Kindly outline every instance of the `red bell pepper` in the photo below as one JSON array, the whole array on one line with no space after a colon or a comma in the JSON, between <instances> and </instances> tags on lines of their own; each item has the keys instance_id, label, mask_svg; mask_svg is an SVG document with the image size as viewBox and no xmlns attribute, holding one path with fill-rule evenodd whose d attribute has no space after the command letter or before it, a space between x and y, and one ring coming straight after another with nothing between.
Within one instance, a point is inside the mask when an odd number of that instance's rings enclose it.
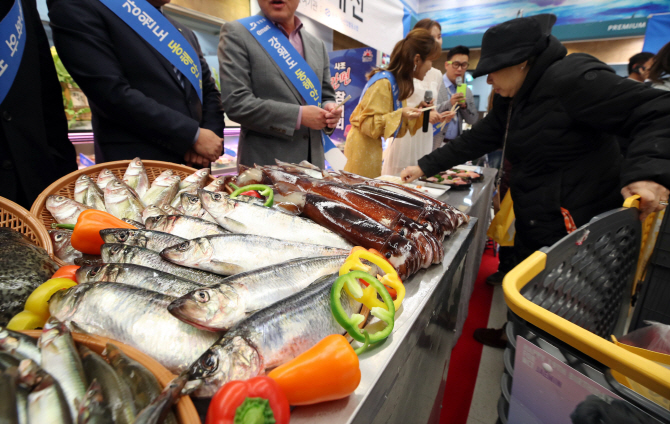
<instances>
[{"instance_id":1,"label":"red bell pepper","mask_svg":"<svg viewBox=\"0 0 670 424\"><path fill-rule=\"evenodd\" d=\"M254 197L261 199L263 199L263 198L258 192L254 190L250 190L242 193L239 195L242 195Z\"/></svg>"},{"instance_id":2,"label":"red bell pepper","mask_svg":"<svg viewBox=\"0 0 670 424\"><path fill-rule=\"evenodd\" d=\"M212 399L207 413L206 424L288 424L290 417L290 407L286 396L276 381L268 377L258 376L245 381L232 381L225 384L215 395Z\"/></svg>"}]
</instances>

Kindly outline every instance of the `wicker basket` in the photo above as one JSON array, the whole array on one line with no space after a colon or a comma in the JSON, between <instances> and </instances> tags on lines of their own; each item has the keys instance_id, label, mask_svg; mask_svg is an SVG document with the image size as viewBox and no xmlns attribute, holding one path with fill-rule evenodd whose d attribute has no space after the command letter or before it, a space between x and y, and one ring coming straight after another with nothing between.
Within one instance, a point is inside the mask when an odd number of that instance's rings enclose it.
<instances>
[{"instance_id":1,"label":"wicker basket","mask_svg":"<svg viewBox=\"0 0 670 424\"><path fill-rule=\"evenodd\" d=\"M36 199L31 208L31 213L42 223L44 228L51 229L51 224L56 222L52 215L46 208L46 201L49 196L54 195L62 195L72 199L74 198L74 189L76 180L83 174L90 176L95 181L99 173L104 169L108 169L114 173L121 180L131 160L124 160L98 164L75 171L59 179L46 188ZM197 171L196 169L182 165L166 162L150 160L142 160L150 183L152 183L157 176L164 171L170 169L182 179L187 177ZM65 264L57 258L54 258L61 265ZM210 175L208 183L215 179ZM50 240L47 232L47 240ZM50 241L48 246L52 247Z\"/></svg>"},{"instance_id":2,"label":"wicker basket","mask_svg":"<svg viewBox=\"0 0 670 424\"><path fill-rule=\"evenodd\" d=\"M175 376L151 357L132 347L123 343L103 337L78 333L72 333L75 342L84 344L89 348L99 354L104 350L108 342L113 344L123 351L127 356L143 365L147 369L154 374L161 386L165 387ZM198 414L192 401L189 396L182 396L176 405L176 415L180 424L201 424ZM41 334L41 330L22 331L31 337L38 338Z\"/></svg>"},{"instance_id":3,"label":"wicker basket","mask_svg":"<svg viewBox=\"0 0 670 424\"><path fill-rule=\"evenodd\" d=\"M3 197L0 197L0 227L7 227L17 231L25 235L36 245L45 249L52 258L54 257L52 244L48 233L41 222L30 212L19 205Z\"/></svg>"}]
</instances>

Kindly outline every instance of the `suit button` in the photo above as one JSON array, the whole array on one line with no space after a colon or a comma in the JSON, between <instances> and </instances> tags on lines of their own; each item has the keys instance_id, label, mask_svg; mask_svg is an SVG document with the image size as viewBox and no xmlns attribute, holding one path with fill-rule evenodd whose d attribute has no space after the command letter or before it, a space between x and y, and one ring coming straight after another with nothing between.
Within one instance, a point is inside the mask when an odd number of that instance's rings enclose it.
<instances>
[{"instance_id":1,"label":"suit button","mask_svg":"<svg viewBox=\"0 0 670 424\"><path fill-rule=\"evenodd\" d=\"M10 160L4 160L2 163L2 168L6 170L10 170L14 169L14 165L12 161Z\"/></svg>"},{"instance_id":2,"label":"suit button","mask_svg":"<svg viewBox=\"0 0 670 424\"><path fill-rule=\"evenodd\" d=\"M11 121L12 117L10 112L5 110L5 111L2 112L2 116L5 121Z\"/></svg>"}]
</instances>

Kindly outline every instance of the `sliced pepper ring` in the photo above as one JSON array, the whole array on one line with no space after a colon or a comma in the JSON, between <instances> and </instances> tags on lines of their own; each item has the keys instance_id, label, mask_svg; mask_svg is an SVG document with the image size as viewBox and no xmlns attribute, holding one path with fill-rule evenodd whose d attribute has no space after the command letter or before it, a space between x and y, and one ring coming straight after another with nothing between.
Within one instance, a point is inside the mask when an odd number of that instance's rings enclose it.
<instances>
[{"instance_id":1,"label":"sliced pepper ring","mask_svg":"<svg viewBox=\"0 0 670 424\"><path fill-rule=\"evenodd\" d=\"M341 276L354 271L369 271L370 267L361 262L361 258L366 260L378 266L386 273L380 280L381 283L395 290L397 294L396 299L393 303L396 310L400 307L406 293L404 285L392 265L382 256L366 250L353 248L352 252L340 269L338 274ZM345 289L349 295L356 300L362 303L370 309L375 307L386 309L386 305L377 298L377 291L370 286L362 290L358 290L354 293L349 289L349 285L345 285Z\"/></svg>"},{"instance_id":2,"label":"sliced pepper ring","mask_svg":"<svg viewBox=\"0 0 670 424\"><path fill-rule=\"evenodd\" d=\"M249 185L235 189L235 190L230 196L231 198L235 198L244 192L254 190L258 191L262 196L266 197L266 201L263 206L269 207L273 207L274 196L274 192L271 187L261 184L253 184Z\"/></svg>"},{"instance_id":3,"label":"sliced pepper ring","mask_svg":"<svg viewBox=\"0 0 670 424\"><path fill-rule=\"evenodd\" d=\"M353 271L340 276L334 283L331 289L331 296L330 300L332 313L337 322L344 328L351 337L360 342L366 342L367 339L371 345L385 339L390 335L394 327L395 307L391 297L384 285L375 278L364 272L360 271ZM360 286L358 279L362 279L371 285L367 288L371 288L379 294L384 301L385 308L377 307L370 308L371 314L387 324L384 329L366 337L366 330L361 330L358 326L365 318L359 314L353 314L350 318L342 305L341 300L342 289L346 287L355 294L362 294L363 291Z\"/></svg>"}]
</instances>

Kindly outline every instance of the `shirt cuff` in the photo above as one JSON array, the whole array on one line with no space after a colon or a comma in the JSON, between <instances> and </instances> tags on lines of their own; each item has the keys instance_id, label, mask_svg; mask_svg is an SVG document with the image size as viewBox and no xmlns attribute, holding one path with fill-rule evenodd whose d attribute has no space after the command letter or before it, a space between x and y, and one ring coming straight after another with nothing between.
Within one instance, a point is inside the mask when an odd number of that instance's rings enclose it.
<instances>
[{"instance_id":1,"label":"shirt cuff","mask_svg":"<svg viewBox=\"0 0 670 424\"><path fill-rule=\"evenodd\" d=\"M303 106L300 106L299 112L295 128L295 130L299 130L301 126L301 122L303 110Z\"/></svg>"},{"instance_id":2,"label":"shirt cuff","mask_svg":"<svg viewBox=\"0 0 670 424\"><path fill-rule=\"evenodd\" d=\"M192 142L192 145L194 145L197 141L199 137L200 133L200 128L198 128L196 132L195 136Z\"/></svg>"}]
</instances>

